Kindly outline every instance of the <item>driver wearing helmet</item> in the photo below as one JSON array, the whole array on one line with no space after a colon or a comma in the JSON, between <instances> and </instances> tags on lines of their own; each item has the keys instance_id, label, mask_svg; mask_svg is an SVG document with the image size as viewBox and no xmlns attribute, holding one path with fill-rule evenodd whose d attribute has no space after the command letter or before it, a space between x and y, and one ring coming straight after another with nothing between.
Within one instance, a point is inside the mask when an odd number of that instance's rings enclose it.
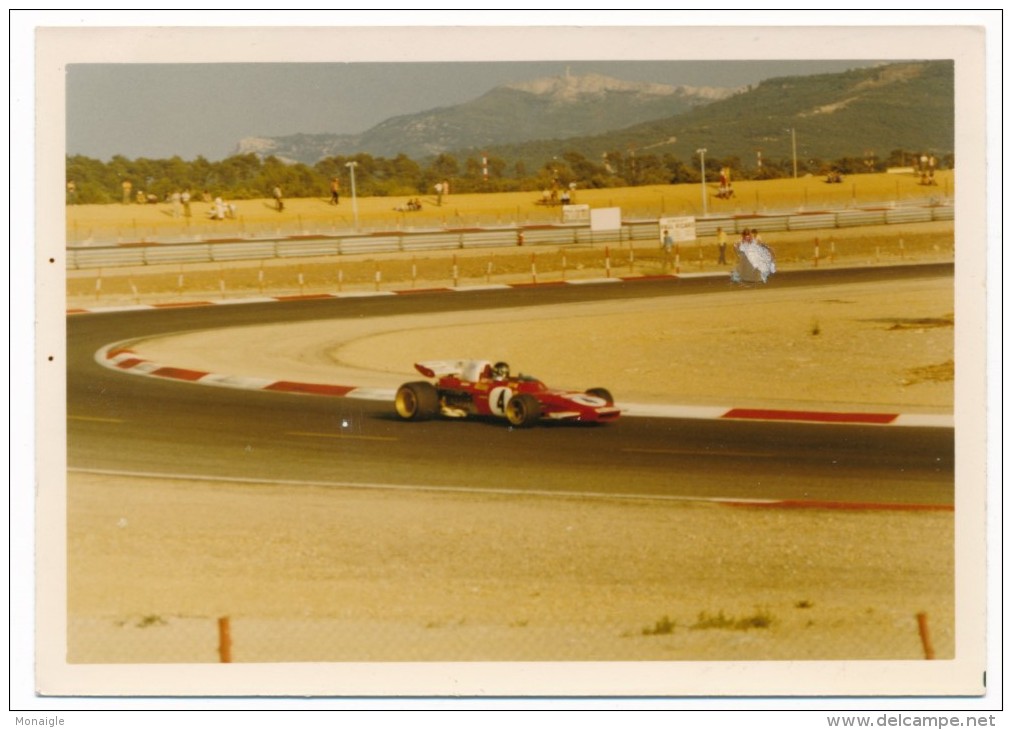
<instances>
[{"instance_id":1,"label":"driver wearing helmet","mask_svg":"<svg viewBox=\"0 0 1012 730\"><path fill-rule=\"evenodd\" d=\"M495 380L508 380L510 376L510 370L509 366L506 362L500 361L494 364L492 368L493 378Z\"/></svg>"}]
</instances>

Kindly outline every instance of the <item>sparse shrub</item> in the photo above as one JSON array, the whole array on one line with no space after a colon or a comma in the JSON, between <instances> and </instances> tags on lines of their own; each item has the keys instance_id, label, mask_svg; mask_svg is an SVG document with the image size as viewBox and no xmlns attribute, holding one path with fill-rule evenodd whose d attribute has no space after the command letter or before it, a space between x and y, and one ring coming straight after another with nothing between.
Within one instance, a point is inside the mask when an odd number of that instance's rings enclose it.
<instances>
[{"instance_id":1,"label":"sparse shrub","mask_svg":"<svg viewBox=\"0 0 1012 730\"><path fill-rule=\"evenodd\" d=\"M145 628L153 626L164 625L168 623L163 618L157 615L152 614L141 617L136 626L139 628Z\"/></svg>"},{"instance_id":2,"label":"sparse shrub","mask_svg":"<svg viewBox=\"0 0 1012 730\"><path fill-rule=\"evenodd\" d=\"M707 629L744 630L759 628L769 628L773 622L773 617L767 612L763 610L759 610L754 614L740 618L726 616L722 610L716 616L705 612L700 612L696 622L690 628L698 630Z\"/></svg>"},{"instance_id":3,"label":"sparse shrub","mask_svg":"<svg viewBox=\"0 0 1012 730\"><path fill-rule=\"evenodd\" d=\"M676 623L670 619L667 615L656 621L653 627L647 627L642 630L642 635L664 635L671 634L676 627Z\"/></svg>"}]
</instances>

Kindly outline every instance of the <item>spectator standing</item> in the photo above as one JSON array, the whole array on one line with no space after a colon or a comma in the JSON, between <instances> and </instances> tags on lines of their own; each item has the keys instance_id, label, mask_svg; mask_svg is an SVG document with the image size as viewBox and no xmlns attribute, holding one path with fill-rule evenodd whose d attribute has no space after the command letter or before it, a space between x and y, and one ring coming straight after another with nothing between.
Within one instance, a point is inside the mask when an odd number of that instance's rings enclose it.
<instances>
[{"instance_id":1,"label":"spectator standing","mask_svg":"<svg viewBox=\"0 0 1012 730\"><path fill-rule=\"evenodd\" d=\"M336 177L332 177L330 184L330 192L331 196L329 201L331 205L339 205L339 179Z\"/></svg>"},{"instance_id":2,"label":"spectator standing","mask_svg":"<svg viewBox=\"0 0 1012 730\"><path fill-rule=\"evenodd\" d=\"M67 184L67 204L73 205L77 203L77 193L76 184L74 180L69 180Z\"/></svg>"},{"instance_id":3,"label":"spectator standing","mask_svg":"<svg viewBox=\"0 0 1012 730\"><path fill-rule=\"evenodd\" d=\"M717 230L718 260L718 264L726 264L727 235L722 227L718 227Z\"/></svg>"},{"instance_id":4,"label":"spectator standing","mask_svg":"<svg viewBox=\"0 0 1012 730\"><path fill-rule=\"evenodd\" d=\"M124 180L122 183L122 200L123 204L130 204L132 199L132 184L130 180Z\"/></svg>"},{"instance_id":5,"label":"spectator standing","mask_svg":"<svg viewBox=\"0 0 1012 730\"><path fill-rule=\"evenodd\" d=\"M191 201L191 194L189 188L182 190L181 196L181 200L183 211L184 216L188 218L191 217L191 209L190 205Z\"/></svg>"},{"instance_id":6,"label":"spectator standing","mask_svg":"<svg viewBox=\"0 0 1012 730\"><path fill-rule=\"evenodd\" d=\"M444 191L443 183L439 182L435 184L435 190L437 198L437 206L442 206L443 189Z\"/></svg>"},{"instance_id":7,"label":"spectator standing","mask_svg":"<svg viewBox=\"0 0 1012 730\"><path fill-rule=\"evenodd\" d=\"M272 192L273 196L276 206L277 211L280 212L284 210L284 206L281 188L277 185L275 185Z\"/></svg>"}]
</instances>

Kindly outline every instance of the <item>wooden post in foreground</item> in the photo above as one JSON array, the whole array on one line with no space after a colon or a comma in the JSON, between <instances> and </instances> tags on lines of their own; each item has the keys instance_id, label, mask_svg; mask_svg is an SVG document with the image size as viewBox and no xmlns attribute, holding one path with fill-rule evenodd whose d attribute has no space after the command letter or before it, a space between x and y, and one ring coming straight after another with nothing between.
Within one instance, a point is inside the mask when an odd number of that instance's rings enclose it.
<instances>
[{"instance_id":1,"label":"wooden post in foreground","mask_svg":"<svg viewBox=\"0 0 1012 730\"><path fill-rule=\"evenodd\" d=\"M926 612L919 612L917 617L919 632L923 648L924 654L926 660L931 660L935 658L935 653L931 641L928 627L927 616Z\"/></svg>"},{"instance_id":2,"label":"wooden post in foreground","mask_svg":"<svg viewBox=\"0 0 1012 730\"><path fill-rule=\"evenodd\" d=\"M225 616L218 619L219 644L218 649L220 663L231 663L231 645L230 622L229 617Z\"/></svg>"}]
</instances>

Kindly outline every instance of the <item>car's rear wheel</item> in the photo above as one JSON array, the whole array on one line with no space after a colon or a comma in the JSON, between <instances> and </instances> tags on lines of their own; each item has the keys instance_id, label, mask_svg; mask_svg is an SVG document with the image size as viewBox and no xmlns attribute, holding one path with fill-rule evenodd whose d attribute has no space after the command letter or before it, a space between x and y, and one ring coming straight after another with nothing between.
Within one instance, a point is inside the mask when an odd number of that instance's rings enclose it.
<instances>
[{"instance_id":1,"label":"car's rear wheel","mask_svg":"<svg viewBox=\"0 0 1012 730\"><path fill-rule=\"evenodd\" d=\"M614 400L610 392L604 388L592 388L586 391L586 394L595 397L603 399L609 406L614 405Z\"/></svg>"},{"instance_id":2,"label":"car's rear wheel","mask_svg":"<svg viewBox=\"0 0 1012 730\"><path fill-rule=\"evenodd\" d=\"M539 421L541 414L541 408L537 398L529 394L519 394L510 399L505 410L506 416L511 425L520 428L531 427Z\"/></svg>"},{"instance_id":3,"label":"car's rear wheel","mask_svg":"<svg viewBox=\"0 0 1012 730\"><path fill-rule=\"evenodd\" d=\"M402 385L398 390L395 397L395 407L399 416L406 420L420 421L434 418L439 412L439 397L438 392L434 386L427 382L413 382Z\"/></svg>"}]
</instances>

